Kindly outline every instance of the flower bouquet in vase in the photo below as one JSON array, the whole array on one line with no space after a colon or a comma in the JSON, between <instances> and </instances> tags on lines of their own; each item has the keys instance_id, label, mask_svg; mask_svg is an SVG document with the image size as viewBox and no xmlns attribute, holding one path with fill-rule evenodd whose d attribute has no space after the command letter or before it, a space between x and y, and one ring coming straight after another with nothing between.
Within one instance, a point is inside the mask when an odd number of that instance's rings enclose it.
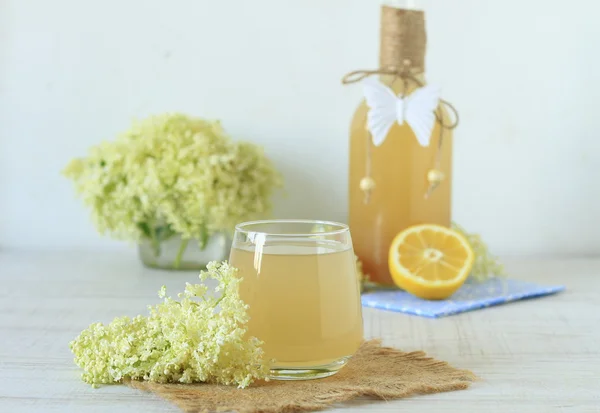
<instances>
[{"instance_id":1,"label":"flower bouquet in vase","mask_svg":"<svg viewBox=\"0 0 600 413\"><path fill-rule=\"evenodd\" d=\"M230 236L236 223L267 216L271 213L271 198L276 188L283 186L281 176L259 146L248 142L233 141L225 132L219 122L208 121L179 114L166 114L147 118L134 124L113 141L105 142L91 148L87 157L72 159L62 173L74 182L76 191L90 211L94 224L100 233L137 243L141 260L146 266L168 269L202 269L209 261L226 259L229 250Z\"/></svg>"}]
</instances>

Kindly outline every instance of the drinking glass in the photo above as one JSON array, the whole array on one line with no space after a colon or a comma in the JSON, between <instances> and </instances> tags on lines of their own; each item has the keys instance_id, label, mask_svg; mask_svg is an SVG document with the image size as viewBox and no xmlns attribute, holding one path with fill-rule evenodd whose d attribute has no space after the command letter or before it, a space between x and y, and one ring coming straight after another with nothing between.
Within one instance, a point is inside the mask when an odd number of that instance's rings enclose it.
<instances>
[{"instance_id":1,"label":"drinking glass","mask_svg":"<svg viewBox=\"0 0 600 413\"><path fill-rule=\"evenodd\" d=\"M240 285L240 295L249 306L249 334L263 341L266 358L275 360L271 373L271 379L291 380L321 378L332 375L342 368L359 347L363 338L363 328L359 286L356 270L356 264L348 225L332 222L308 220L272 220L241 223L236 226L229 263L239 269L239 274L243 279Z\"/></svg>"}]
</instances>

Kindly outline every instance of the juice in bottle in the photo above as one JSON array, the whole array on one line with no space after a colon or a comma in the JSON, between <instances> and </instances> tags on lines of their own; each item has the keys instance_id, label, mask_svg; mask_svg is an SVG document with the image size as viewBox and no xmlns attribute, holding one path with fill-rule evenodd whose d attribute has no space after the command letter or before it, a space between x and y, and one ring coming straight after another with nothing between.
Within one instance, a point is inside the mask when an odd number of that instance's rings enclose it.
<instances>
[{"instance_id":1,"label":"juice in bottle","mask_svg":"<svg viewBox=\"0 0 600 413\"><path fill-rule=\"evenodd\" d=\"M436 121L429 146L424 147L419 144L410 126L405 122L401 125L395 122L381 146L376 146L372 143L370 133L366 128L368 108L364 101L356 111L351 124L350 139L349 196L349 223L353 236L355 252L363 263L364 272L369 274L372 281L381 284L393 284L388 268L388 252L391 242L397 233L412 225L423 223L431 223L450 226L452 147L452 131L444 129L442 142L440 146L440 125ZM424 12L401 9L384 6L382 10L382 32L380 58L380 67L386 69L401 67L409 59L416 80L424 84L424 59L425 51ZM379 80L391 88L395 94L409 94L419 85L413 80L402 79L392 75L383 75ZM445 179L427 196L430 185L428 174L433 170L443 173ZM367 199L361 187L361 180L367 175L371 177L375 185ZM447 113L440 107L438 111L446 124L451 123ZM410 44L405 44L412 39L417 39Z\"/></svg>"}]
</instances>

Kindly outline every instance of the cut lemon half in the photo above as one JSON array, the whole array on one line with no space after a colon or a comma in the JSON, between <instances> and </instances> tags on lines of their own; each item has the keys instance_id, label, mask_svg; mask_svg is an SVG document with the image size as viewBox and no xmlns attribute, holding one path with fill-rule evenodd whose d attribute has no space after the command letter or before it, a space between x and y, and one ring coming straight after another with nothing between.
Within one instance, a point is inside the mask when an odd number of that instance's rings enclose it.
<instances>
[{"instance_id":1,"label":"cut lemon half","mask_svg":"<svg viewBox=\"0 0 600 413\"><path fill-rule=\"evenodd\" d=\"M456 231L446 227L430 224L411 226L398 234L392 242L389 252L389 268L393 279L397 286L421 298L434 300L447 298L462 286L469 274L473 266L474 254L469 243L465 237Z\"/></svg>"}]
</instances>

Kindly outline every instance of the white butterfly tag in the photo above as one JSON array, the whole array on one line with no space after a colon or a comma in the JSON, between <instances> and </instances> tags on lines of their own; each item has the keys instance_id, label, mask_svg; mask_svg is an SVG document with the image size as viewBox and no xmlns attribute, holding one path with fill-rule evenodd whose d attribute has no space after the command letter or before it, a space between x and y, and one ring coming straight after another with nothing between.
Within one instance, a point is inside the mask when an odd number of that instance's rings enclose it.
<instances>
[{"instance_id":1,"label":"white butterfly tag","mask_svg":"<svg viewBox=\"0 0 600 413\"><path fill-rule=\"evenodd\" d=\"M381 146L395 121L401 125L406 121L413 131L420 145L425 147L429 145L434 124L436 119L434 112L438 105L441 93L439 88L428 85L418 88L407 97L396 96L392 90L375 78L368 78L363 81L364 94L369 110L367 118L367 127L371 134L374 145Z\"/></svg>"}]
</instances>

